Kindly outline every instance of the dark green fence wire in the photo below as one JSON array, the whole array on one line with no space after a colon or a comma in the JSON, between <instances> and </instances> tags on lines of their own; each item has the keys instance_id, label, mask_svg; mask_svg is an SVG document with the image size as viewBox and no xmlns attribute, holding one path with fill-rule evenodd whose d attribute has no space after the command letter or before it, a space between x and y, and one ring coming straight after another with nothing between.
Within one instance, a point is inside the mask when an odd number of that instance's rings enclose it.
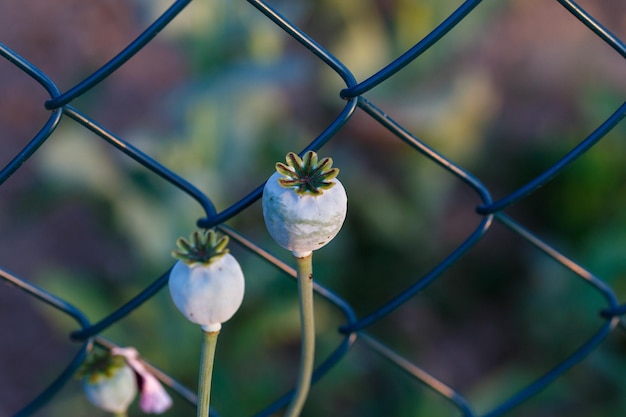
<instances>
[{"instance_id":1,"label":"dark green fence wire","mask_svg":"<svg viewBox=\"0 0 626 417\"><path fill-rule=\"evenodd\" d=\"M503 415L542 390L599 347L608 335L619 326L624 327L619 317L626 312L626 306L620 303L612 289L599 278L503 213L505 208L528 196L555 177L602 139L626 116L626 102L606 117L606 121L557 162L523 186L496 201L491 196L490 190L473 175L431 148L362 95L391 77L443 38L481 2L477 0L467 0L435 29L398 58L365 80L359 83L344 64L266 2L258 0L246 0L254 7L340 76L346 87L337 93L346 101L343 110L302 152L322 149L357 111L361 110L394 134L399 140L448 171L477 194L482 202L475 211L484 217L475 230L441 262L384 305L361 317L357 316L349 304L329 289L316 283L315 290L345 316L345 321L338 331L343 337L342 341L329 356L318 365L313 378L318 381L348 354L355 343L360 343L374 351L447 400L464 416L477 416L470 402L445 383L425 371L367 333L368 327L398 308L433 282L487 234L495 222L502 224L588 283L590 291L596 291L606 300L606 307L597 314L604 319L603 324L569 355L509 398L503 398L495 408L480 416L491 417ZM67 91L62 92L49 77L4 43L0 43L0 55L40 84L50 97L43 105L50 111L48 120L31 140L0 172L0 186L8 180L39 148L55 131L62 118L70 119L94 133L121 152L194 199L202 206L206 216L198 220L198 226L206 228L216 227L252 253L295 279L295 271L283 261L265 250L238 231L224 224L258 200L262 192L263 183L228 208L218 211L209 197L188 181L169 170L136 147L111 133L104 126L69 104L75 99L90 90L116 71L143 48L192 1L180 0L175 2L137 38L109 62ZM77 328L69 336L82 346L62 373L41 393L14 415L21 417L30 415L47 404L72 376L95 344L109 348L115 345L98 335L148 301L167 284L169 270L165 271L155 281L120 308L96 323L91 323L81 311L68 302L34 285L27 280L0 267L0 279L24 291L35 299L53 307L76 320ZM572 1L557 1L626 60L626 45L581 7ZM157 376L183 399L195 404L195 394L160 370L153 368ZM287 392L266 408L258 412L257 416L269 416L288 404L291 392ZM212 410L211 415L217 415L218 410Z\"/></svg>"}]
</instances>

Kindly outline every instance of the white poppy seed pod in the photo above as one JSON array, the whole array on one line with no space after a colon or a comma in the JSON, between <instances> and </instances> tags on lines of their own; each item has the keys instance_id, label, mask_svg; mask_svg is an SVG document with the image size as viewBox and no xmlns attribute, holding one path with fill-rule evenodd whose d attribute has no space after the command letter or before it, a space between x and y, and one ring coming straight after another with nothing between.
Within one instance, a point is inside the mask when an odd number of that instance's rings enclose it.
<instances>
[{"instance_id":1,"label":"white poppy seed pod","mask_svg":"<svg viewBox=\"0 0 626 417\"><path fill-rule=\"evenodd\" d=\"M316 153L309 150L302 159L294 153L289 153L286 158L287 164L276 163L276 171L265 184L262 201L264 219L269 233L279 245L289 250L297 257L304 257L327 244L337 235L345 220L347 209L347 198L345 190L340 181L336 179L339 170L332 167L332 158L326 158L319 161Z\"/></svg>"},{"instance_id":2,"label":"white poppy seed pod","mask_svg":"<svg viewBox=\"0 0 626 417\"><path fill-rule=\"evenodd\" d=\"M227 252L228 236L223 236L218 240L215 232L211 230L201 235L198 231L192 235L191 242L181 238L178 242L180 250L173 254L179 259L171 270L169 280L169 288L172 300L176 306L189 321L199 324L206 331L212 332L219 331L222 324L233 316L240 306L243 300L245 283L243 272L235 257Z\"/></svg>"},{"instance_id":3,"label":"white poppy seed pod","mask_svg":"<svg viewBox=\"0 0 626 417\"><path fill-rule=\"evenodd\" d=\"M136 377L134 372L126 363L123 357L119 356L113 356L108 353L103 356L94 356L88 361L80 372L83 376L83 389L88 400L97 407L105 411L113 413L124 413L135 398L138 390Z\"/></svg>"}]
</instances>

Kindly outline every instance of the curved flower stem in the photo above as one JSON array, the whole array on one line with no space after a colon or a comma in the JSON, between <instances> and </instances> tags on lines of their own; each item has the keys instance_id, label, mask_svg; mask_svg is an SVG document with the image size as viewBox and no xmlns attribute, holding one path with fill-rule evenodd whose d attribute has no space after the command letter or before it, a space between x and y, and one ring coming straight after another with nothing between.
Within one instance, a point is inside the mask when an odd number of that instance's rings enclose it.
<instances>
[{"instance_id":1,"label":"curved flower stem","mask_svg":"<svg viewBox=\"0 0 626 417\"><path fill-rule=\"evenodd\" d=\"M219 331L207 331L203 330L203 338L199 376L198 391L197 417L208 417L209 415L210 396L212 375L216 344Z\"/></svg>"},{"instance_id":2,"label":"curved flower stem","mask_svg":"<svg viewBox=\"0 0 626 417\"><path fill-rule=\"evenodd\" d=\"M295 417L299 416L307 397L310 388L314 362L315 340L314 310L313 305L313 284L312 261L312 253L302 257L295 256L297 264L297 276L299 295L300 316L301 324L301 354L299 372L296 390L289 406L284 417Z\"/></svg>"},{"instance_id":3,"label":"curved flower stem","mask_svg":"<svg viewBox=\"0 0 626 417\"><path fill-rule=\"evenodd\" d=\"M126 411L122 411L124 412L119 412L113 413L114 417L128 417L128 412Z\"/></svg>"}]
</instances>

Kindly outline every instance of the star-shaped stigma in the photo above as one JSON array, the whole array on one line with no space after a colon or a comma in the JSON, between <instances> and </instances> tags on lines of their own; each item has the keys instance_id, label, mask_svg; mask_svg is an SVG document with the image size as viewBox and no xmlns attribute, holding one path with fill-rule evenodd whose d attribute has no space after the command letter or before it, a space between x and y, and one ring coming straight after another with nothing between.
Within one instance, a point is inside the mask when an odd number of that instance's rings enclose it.
<instances>
[{"instance_id":1,"label":"star-shaped stigma","mask_svg":"<svg viewBox=\"0 0 626 417\"><path fill-rule=\"evenodd\" d=\"M201 263L207 265L223 256L229 252L227 248L229 241L228 236L222 236L218 238L218 236L214 229L202 231L196 231L191 235L189 240L181 237L177 241L178 250L172 252L173 257L190 265L194 263Z\"/></svg>"},{"instance_id":2,"label":"star-shaped stigma","mask_svg":"<svg viewBox=\"0 0 626 417\"><path fill-rule=\"evenodd\" d=\"M295 192L301 195L308 194L317 196L322 194L324 190L332 188L335 184L332 180L339 174L339 168L331 168L333 162L331 158L327 157L318 162L318 155L313 151L308 151L303 158L292 152L286 155L286 160L287 164L281 163L276 163L276 170L285 177L279 179L279 184L284 187L289 188L293 188Z\"/></svg>"}]
</instances>

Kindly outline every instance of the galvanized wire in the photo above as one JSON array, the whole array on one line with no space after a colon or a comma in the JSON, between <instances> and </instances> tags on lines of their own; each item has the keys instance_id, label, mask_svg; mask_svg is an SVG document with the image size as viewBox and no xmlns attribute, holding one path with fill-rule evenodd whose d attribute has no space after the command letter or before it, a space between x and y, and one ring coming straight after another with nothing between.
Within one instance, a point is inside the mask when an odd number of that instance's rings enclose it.
<instances>
[{"instance_id":1,"label":"galvanized wire","mask_svg":"<svg viewBox=\"0 0 626 417\"><path fill-rule=\"evenodd\" d=\"M599 347L608 335L621 324L620 318L626 311L626 305L620 304L612 288L593 274L504 213L504 209L527 197L551 180L605 137L626 115L626 102L620 106L599 126L557 162L523 186L495 201L489 189L475 176L429 146L362 95L392 77L444 37L480 4L479 0L467 0L437 27L403 54L363 81L358 82L347 67L326 49L263 0L247 0L251 5L341 77L346 87L337 93L345 100L344 109L301 152L320 149L336 135L358 110L362 111L394 135L411 149L422 154L475 192L482 202L475 211L484 217L473 232L440 262L385 304L359 318L351 305L328 288L316 283L315 291L343 315L344 322L337 331L344 337L333 352L318 365L313 377L314 382L318 381L350 352L355 343L362 343L447 400L464 416L477 416L470 402L461 394L367 333L368 328L410 300L432 283L461 258L487 234L495 221L501 224L578 276L605 299L606 307L598 313L605 321L584 343L542 375L491 410L481 415L487 417L504 415L545 388ZM110 132L98 122L71 105L72 101L89 91L116 71L141 50L189 4L192 0L178 0L122 51L98 70L63 93L48 76L5 44L0 43L0 55L41 85L50 97L43 105L50 111L47 121L25 147L14 156L0 171L0 186L16 173L53 133L63 118L71 120L94 133L108 144L195 200L205 212L205 217L198 220L198 226L205 228L216 227L238 244L292 278L296 276L292 267L225 223L246 209L261 197L263 183L219 213L210 198L190 182L170 170L135 146ZM68 381L96 343L108 349L116 345L102 338L101 333L147 302L167 284L169 269L129 301L96 323L90 323L83 312L65 300L0 267L0 278L41 302L49 305L74 319L79 327L69 337L82 345L63 372L43 391L17 413L16 417L28 416L45 406ZM558 0L561 5L621 56L626 59L626 47L623 41L609 31L584 9L572 1ZM196 400L195 394L164 372L148 364L157 376L183 399L193 404ZM255 416L269 416L285 407L294 391L289 391Z\"/></svg>"}]
</instances>

